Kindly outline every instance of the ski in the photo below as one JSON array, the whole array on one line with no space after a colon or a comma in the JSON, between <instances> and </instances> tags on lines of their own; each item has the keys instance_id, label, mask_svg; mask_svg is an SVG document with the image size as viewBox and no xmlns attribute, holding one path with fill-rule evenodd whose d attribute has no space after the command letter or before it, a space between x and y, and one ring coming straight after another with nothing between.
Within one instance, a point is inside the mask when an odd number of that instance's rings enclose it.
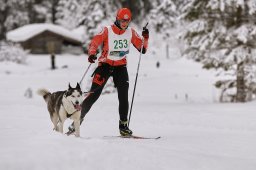
<instances>
[{"instance_id":1,"label":"ski","mask_svg":"<svg viewBox=\"0 0 256 170\"><path fill-rule=\"evenodd\" d=\"M149 139L156 140L161 138L161 136L154 137L150 137L138 136L133 135L129 136L124 136L118 135L120 136L104 136L103 138L107 139L118 138L134 139ZM74 133L69 133L67 132L66 134L67 136L74 135ZM92 139L89 137L87 137L87 139Z\"/></svg>"},{"instance_id":2,"label":"ski","mask_svg":"<svg viewBox=\"0 0 256 170\"><path fill-rule=\"evenodd\" d=\"M152 139L156 140L161 138L161 136L155 137L150 137L138 136L132 135L130 136L104 136L104 138L111 138L109 139L114 138L119 138L134 139Z\"/></svg>"}]
</instances>

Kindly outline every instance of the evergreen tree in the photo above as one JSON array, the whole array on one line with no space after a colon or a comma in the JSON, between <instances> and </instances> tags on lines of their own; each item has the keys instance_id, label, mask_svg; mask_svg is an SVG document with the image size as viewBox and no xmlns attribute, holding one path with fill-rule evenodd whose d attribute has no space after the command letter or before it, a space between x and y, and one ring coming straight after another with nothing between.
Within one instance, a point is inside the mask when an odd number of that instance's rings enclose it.
<instances>
[{"instance_id":1,"label":"evergreen tree","mask_svg":"<svg viewBox=\"0 0 256 170\"><path fill-rule=\"evenodd\" d=\"M29 23L28 11L26 10L26 6L29 1L30 3L30 0L19 0L21 1L13 0L0 0L0 39L5 39L5 36L6 32L13 29L26 24Z\"/></svg>"},{"instance_id":2,"label":"evergreen tree","mask_svg":"<svg viewBox=\"0 0 256 170\"><path fill-rule=\"evenodd\" d=\"M54 1L48 0L30 0L27 5L27 9L29 16L29 23L40 23L51 22L52 20L51 12L52 6L52 2Z\"/></svg>"},{"instance_id":3,"label":"evergreen tree","mask_svg":"<svg viewBox=\"0 0 256 170\"><path fill-rule=\"evenodd\" d=\"M187 46L184 55L189 57L204 64L204 68L210 69L211 68L222 69L224 74L227 73L229 77L216 82L216 87L222 89L222 94L228 91L227 89L235 88L234 101L241 102L245 102L253 91L255 87L251 86L256 83L255 75L251 73L256 71L254 67L253 67L256 61L255 50L255 46L256 30L255 25L256 7L255 0L207 0L203 1L199 0L194 0L189 3L184 10L185 11L184 18L190 23L184 37Z\"/></svg>"},{"instance_id":4,"label":"evergreen tree","mask_svg":"<svg viewBox=\"0 0 256 170\"><path fill-rule=\"evenodd\" d=\"M51 14L52 4L52 3L56 1L48 0L18 0L20 1L14 0L0 0L0 39L5 39L5 36L6 32L24 25L31 23L36 23L51 22L52 18Z\"/></svg>"},{"instance_id":5,"label":"evergreen tree","mask_svg":"<svg viewBox=\"0 0 256 170\"><path fill-rule=\"evenodd\" d=\"M102 23L104 23L104 22L108 25L111 19L111 14L113 14L113 12L110 13L108 12L109 8L108 4L106 1L102 0L100 1L96 0L92 0L90 4L85 4L84 6L84 10L85 12L83 16L80 21L80 25L81 24L85 25L87 35L86 39L90 40L92 37L93 36L101 30Z\"/></svg>"},{"instance_id":6,"label":"evergreen tree","mask_svg":"<svg viewBox=\"0 0 256 170\"><path fill-rule=\"evenodd\" d=\"M57 20L56 22L61 25L67 28L72 29L76 28L78 26L79 22L79 21L83 16L83 8L79 1L75 0L60 0L57 9Z\"/></svg>"},{"instance_id":7,"label":"evergreen tree","mask_svg":"<svg viewBox=\"0 0 256 170\"><path fill-rule=\"evenodd\" d=\"M57 22L65 27L72 29L73 29L79 26L84 26L85 32L84 42L88 42L92 37L92 36L99 32L102 24L107 22L113 20L116 12L112 12L117 10L117 6L115 1L113 0L109 1L99 0L90 0L86 1L80 0L61 0L59 3L58 11L57 16L58 17Z\"/></svg>"},{"instance_id":8,"label":"evergreen tree","mask_svg":"<svg viewBox=\"0 0 256 170\"><path fill-rule=\"evenodd\" d=\"M159 1L154 1L152 4L152 5L157 8L153 8L150 12L149 19L152 26L153 24L153 27L156 33L160 33L159 35L163 36L162 39L167 40L171 37L170 36L171 28L173 28L175 24L177 16L176 9L176 5L171 1L173 0L157 0Z\"/></svg>"},{"instance_id":9,"label":"evergreen tree","mask_svg":"<svg viewBox=\"0 0 256 170\"><path fill-rule=\"evenodd\" d=\"M178 14L179 12L179 15L183 13L186 8L187 10L187 6L190 6L191 1L194 1L192 0L173 0L171 1L175 4L176 8Z\"/></svg>"},{"instance_id":10,"label":"evergreen tree","mask_svg":"<svg viewBox=\"0 0 256 170\"><path fill-rule=\"evenodd\" d=\"M152 8L148 14L146 14L147 18L147 20L149 23L149 28L152 35L157 35L150 41L154 41L153 43L155 44L155 48L161 48L163 44L166 46L166 55L168 59L169 57L169 44L173 44L171 43L176 40L174 36L175 35L172 35L174 27L176 26L178 13L176 11L176 6L173 2L172 0L156 0L158 1L153 1L151 2ZM164 43L159 43L159 42L163 42Z\"/></svg>"},{"instance_id":11,"label":"evergreen tree","mask_svg":"<svg viewBox=\"0 0 256 170\"><path fill-rule=\"evenodd\" d=\"M145 25L142 25L146 23L145 19L147 15L153 7L152 5L152 1L148 0L139 0L141 1L135 0L122 0L124 1L115 0L117 1L116 4L120 3L119 4L119 7L125 7L130 9L132 13L132 22L139 26L143 26Z\"/></svg>"}]
</instances>

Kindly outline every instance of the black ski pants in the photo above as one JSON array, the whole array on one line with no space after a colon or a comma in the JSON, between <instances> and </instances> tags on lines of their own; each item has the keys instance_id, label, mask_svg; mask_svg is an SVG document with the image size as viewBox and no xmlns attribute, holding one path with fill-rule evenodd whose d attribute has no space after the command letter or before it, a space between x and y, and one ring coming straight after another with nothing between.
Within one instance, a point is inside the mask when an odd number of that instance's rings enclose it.
<instances>
[{"instance_id":1,"label":"black ski pants","mask_svg":"<svg viewBox=\"0 0 256 170\"><path fill-rule=\"evenodd\" d=\"M99 66L98 66L94 72L93 77L93 79L90 91L93 92L84 100L82 104L81 119L82 120L89 111L94 103L96 102L100 95L106 83L110 76L114 77L113 78L114 84L117 89L118 94L119 106L119 112L120 120L125 121L127 121L128 112L129 108L128 94L129 84L129 78L127 69L126 65L118 66L111 66L107 64L103 64Z\"/></svg>"}]
</instances>

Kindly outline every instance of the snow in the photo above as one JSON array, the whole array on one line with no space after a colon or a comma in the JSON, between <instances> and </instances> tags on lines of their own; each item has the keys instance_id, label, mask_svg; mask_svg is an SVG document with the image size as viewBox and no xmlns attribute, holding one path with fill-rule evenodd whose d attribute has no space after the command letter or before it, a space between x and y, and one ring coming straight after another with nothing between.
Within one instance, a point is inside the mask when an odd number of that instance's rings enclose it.
<instances>
[{"instance_id":1,"label":"snow","mask_svg":"<svg viewBox=\"0 0 256 170\"><path fill-rule=\"evenodd\" d=\"M220 0L220 10L223 12L225 9L225 4L224 0Z\"/></svg>"},{"instance_id":2,"label":"snow","mask_svg":"<svg viewBox=\"0 0 256 170\"><path fill-rule=\"evenodd\" d=\"M237 39L243 42L244 44L247 43L248 39L248 38L250 35L249 36L249 31L247 27L245 26L247 25L244 25L240 27L233 32L236 34L237 34Z\"/></svg>"},{"instance_id":3,"label":"snow","mask_svg":"<svg viewBox=\"0 0 256 170\"><path fill-rule=\"evenodd\" d=\"M7 170L40 170L44 169L51 170L80 170L84 169L91 170L140 170L144 169L155 170L256 170L256 125L255 102L240 104L217 103L216 89L212 86L215 78L213 72L202 70L201 65L190 60L173 57L168 60L164 58L165 54L159 49L156 55L149 54L143 55L140 69L130 126L134 134L148 137L161 136L160 140L105 139L104 136L118 135L118 105L117 94L102 95L92 108L86 117L81 127L81 138L69 137L53 131L46 105L41 96L36 95L36 89L44 87L51 91L64 90L68 87L69 81L73 87L79 82L88 65L87 56L57 55L56 60L57 70L50 70L50 57L45 55L32 55L28 56L26 65L19 65L7 62L0 63L0 71L1 81L0 86L1 134L0 147L0 169ZM130 78L130 97L131 99L139 53L132 48L129 56L128 67ZM33 97L29 99L23 96L28 87L32 89ZM71 122L69 119L65 124L65 131ZM84 81L81 87L85 88L89 82ZM155 66L157 61L160 61L160 69ZM66 64L69 68L63 68ZM89 73L85 80L89 78Z\"/></svg>"},{"instance_id":4,"label":"snow","mask_svg":"<svg viewBox=\"0 0 256 170\"><path fill-rule=\"evenodd\" d=\"M82 42L82 36L79 34L66 29L63 27L56 25L48 23L43 23L41 24L31 24L20 27L7 33L7 39L16 42L22 42L27 40L45 31L51 31L55 33L71 39Z\"/></svg>"}]
</instances>

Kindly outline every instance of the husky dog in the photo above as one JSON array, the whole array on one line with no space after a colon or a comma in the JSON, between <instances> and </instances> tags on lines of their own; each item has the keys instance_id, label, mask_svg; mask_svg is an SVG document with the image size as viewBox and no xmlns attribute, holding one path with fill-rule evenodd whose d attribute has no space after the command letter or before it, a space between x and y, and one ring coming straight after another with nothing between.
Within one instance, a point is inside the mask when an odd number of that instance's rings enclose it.
<instances>
[{"instance_id":1,"label":"husky dog","mask_svg":"<svg viewBox=\"0 0 256 170\"><path fill-rule=\"evenodd\" d=\"M78 137L80 136L80 124L81 108L81 104L83 100L82 93L81 89L79 84L77 82L77 86L74 88L72 88L69 83L69 85L68 90L64 91L59 91L52 93L45 89L39 89L38 92L39 95L42 96L47 104L48 112L49 110L51 120L54 126L54 130L59 131L57 132L63 133L63 126L64 122L67 118L71 118L74 122L75 132L75 136Z\"/></svg>"}]
</instances>

